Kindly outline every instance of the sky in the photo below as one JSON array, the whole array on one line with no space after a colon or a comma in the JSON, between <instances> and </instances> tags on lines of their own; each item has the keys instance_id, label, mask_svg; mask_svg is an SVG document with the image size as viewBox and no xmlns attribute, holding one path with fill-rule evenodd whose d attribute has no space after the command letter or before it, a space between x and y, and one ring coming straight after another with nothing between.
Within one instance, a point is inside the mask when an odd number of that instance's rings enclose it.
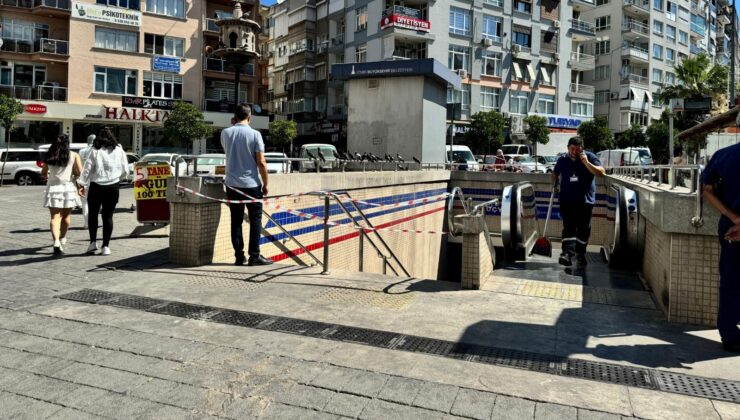
<instances>
[{"instance_id":1,"label":"sky","mask_svg":"<svg viewBox=\"0 0 740 420\"><path fill-rule=\"evenodd\" d=\"M276 3L276 0L262 0L260 3L261 5L266 6L270 6Z\"/></svg>"}]
</instances>

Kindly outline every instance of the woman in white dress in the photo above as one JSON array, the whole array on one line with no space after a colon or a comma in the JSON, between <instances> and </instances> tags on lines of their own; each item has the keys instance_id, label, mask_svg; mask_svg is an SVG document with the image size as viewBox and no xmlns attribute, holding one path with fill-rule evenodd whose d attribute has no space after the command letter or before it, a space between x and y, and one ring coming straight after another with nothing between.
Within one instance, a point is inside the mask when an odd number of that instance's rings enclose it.
<instances>
[{"instance_id":1,"label":"woman in white dress","mask_svg":"<svg viewBox=\"0 0 740 420\"><path fill-rule=\"evenodd\" d=\"M66 245L66 234L71 223L71 213L73 209L81 204L77 188L73 180L73 176L80 176L82 169L81 160L78 154L70 151L68 136L60 135L50 147L44 159L44 164L41 176L47 180L45 195L44 207L49 208L51 217L50 226L53 241L53 251L55 255L60 255Z\"/></svg>"}]
</instances>

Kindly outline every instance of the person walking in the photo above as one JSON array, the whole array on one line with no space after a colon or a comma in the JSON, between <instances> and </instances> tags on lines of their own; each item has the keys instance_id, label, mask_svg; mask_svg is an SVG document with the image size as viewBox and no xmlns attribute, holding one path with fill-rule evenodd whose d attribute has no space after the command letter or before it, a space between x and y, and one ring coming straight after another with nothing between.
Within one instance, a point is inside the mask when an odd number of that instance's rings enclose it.
<instances>
[{"instance_id":1,"label":"person walking","mask_svg":"<svg viewBox=\"0 0 740 420\"><path fill-rule=\"evenodd\" d=\"M740 320L740 181L740 143L719 150L713 155L702 175L702 189L704 198L722 214L718 224L718 233L720 246L719 269L720 273L719 302L717 324L724 349L733 352L740 352L740 330L738 326Z\"/></svg>"},{"instance_id":2,"label":"person walking","mask_svg":"<svg viewBox=\"0 0 740 420\"><path fill-rule=\"evenodd\" d=\"M226 177L225 181L227 196L230 200L244 200L245 196L232 189L233 188L253 198L260 199L268 195L268 176L267 165L264 154L265 148L261 134L249 126L251 119L251 111L249 106L245 104L238 104L235 110L236 124L223 130L221 134L221 142L226 158ZM249 217L249 223L248 266L268 265L274 263L269 259L263 257L260 253L259 243L262 229L262 202L246 204ZM244 245L242 227L245 204L229 203L231 218L231 239L235 254L235 265L241 265L245 264Z\"/></svg>"},{"instance_id":3,"label":"person walking","mask_svg":"<svg viewBox=\"0 0 740 420\"><path fill-rule=\"evenodd\" d=\"M70 151L68 136L60 135L55 140L47 152L43 162L42 177L48 181L45 190L44 207L49 208L50 214L50 228L53 241L53 255L61 255L66 247L66 237L71 221L71 213L73 209L81 204L75 185L72 180L72 176L79 176L82 169L80 155Z\"/></svg>"},{"instance_id":4,"label":"person walking","mask_svg":"<svg viewBox=\"0 0 740 420\"><path fill-rule=\"evenodd\" d=\"M81 149L79 153L83 166L93 148L93 143L96 137L94 134L90 134L87 138L87 147ZM88 229L88 220L89 208L87 199L84 195L80 197L82 205L83 221L84 224L83 229Z\"/></svg>"},{"instance_id":5,"label":"person walking","mask_svg":"<svg viewBox=\"0 0 740 420\"><path fill-rule=\"evenodd\" d=\"M88 224L90 243L87 250L88 255L98 251L97 239L98 223L98 215L102 210L103 238L101 255L111 255L110 244L113 228L113 216L116 205L119 199L119 188L121 180L128 177L128 162L125 153L109 127L104 127L93 142L93 147L83 167L82 173L78 181L80 195L86 195L89 207Z\"/></svg>"},{"instance_id":6,"label":"person walking","mask_svg":"<svg viewBox=\"0 0 740 420\"><path fill-rule=\"evenodd\" d=\"M572 266L574 256L579 267L585 267L587 263L585 256L587 246L591 231L592 212L595 202L595 176L605 176L605 170L597 156L590 152L585 152L583 141L579 136L568 139L568 154L559 158L553 170L552 179L555 193L559 190L560 213L563 225L562 238L562 252L558 262L565 266Z\"/></svg>"}]
</instances>

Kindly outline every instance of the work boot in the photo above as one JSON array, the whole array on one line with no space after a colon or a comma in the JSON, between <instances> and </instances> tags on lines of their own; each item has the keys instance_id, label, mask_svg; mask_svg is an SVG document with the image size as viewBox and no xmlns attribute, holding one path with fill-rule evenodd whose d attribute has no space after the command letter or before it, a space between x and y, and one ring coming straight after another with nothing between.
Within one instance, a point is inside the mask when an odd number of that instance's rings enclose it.
<instances>
[{"instance_id":1,"label":"work boot","mask_svg":"<svg viewBox=\"0 0 740 420\"><path fill-rule=\"evenodd\" d=\"M576 257L576 262L579 267L583 267L587 266L588 263L586 258L584 254L578 254Z\"/></svg>"},{"instance_id":2,"label":"work boot","mask_svg":"<svg viewBox=\"0 0 740 420\"><path fill-rule=\"evenodd\" d=\"M262 266L269 265L273 264L273 261L260 255L258 257L254 258L250 257L249 261L248 262L248 266Z\"/></svg>"},{"instance_id":3,"label":"work boot","mask_svg":"<svg viewBox=\"0 0 740 420\"><path fill-rule=\"evenodd\" d=\"M740 353L740 342L734 342L730 343L726 342L723 342L723 349L729 352L733 352Z\"/></svg>"},{"instance_id":4,"label":"work boot","mask_svg":"<svg viewBox=\"0 0 740 420\"><path fill-rule=\"evenodd\" d=\"M568 267L572 265L571 257L572 259L572 257L570 253L564 252L565 253L561 253L561 254L558 261L561 265Z\"/></svg>"},{"instance_id":5,"label":"work boot","mask_svg":"<svg viewBox=\"0 0 740 420\"><path fill-rule=\"evenodd\" d=\"M236 256L234 265L238 266L242 266L246 263L244 255L238 255L240 256Z\"/></svg>"}]
</instances>

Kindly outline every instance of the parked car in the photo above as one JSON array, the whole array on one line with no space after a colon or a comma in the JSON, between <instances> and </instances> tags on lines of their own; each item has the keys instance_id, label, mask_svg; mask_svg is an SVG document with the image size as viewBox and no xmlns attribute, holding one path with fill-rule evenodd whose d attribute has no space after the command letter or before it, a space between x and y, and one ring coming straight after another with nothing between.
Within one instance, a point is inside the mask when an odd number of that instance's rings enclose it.
<instances>
[{"instance_id":1,"label":"parked car","mask_svg":"<svg viewBox=\"0 0 740 420\"><path fill-rule=\"evenodd\" d=\"M299 158L306 159L316 159L312 161L303 161L299 162L298 168L300 172L315 172L316 169L315 162L318 162L320 171L330 171L333 167L336 159L334 155L337 151L336 147L330 144L306 144L300 147ZM319 150L324 157L325 161L320 160Z\"/></svg>"},{"instance_id":2,"label":"parked car","mask_svg":"<svg viewBox=\"0 0 740 420\"><path fill-rule=\"evenodd\" d=\"M5 179L15 181L17 185L22 186L34 185L44 183L41 177L41 173L43 166L44 152L30 148L10 148L9 150L3 149L0 150L0 167L5 160L7 152L7 161L3 173Z\"/></svg>"},{"instance_id":3,"label":"parked car","mask_svg":"<svg viewBox=\"0 0 740 420\"><path fill-rule=\"evenodd\" d=\"M126 153L128 164L128 170L129 174L128 181L132 183L133 183L134 179L134 167L136 163L140 160L140 156L136 154L132 153Z\"/></svg>"},{"instance_id":4,"label":"parked car","mask_svg":"<svg viewBox=\"0 0 740 420\"><path fill-rule=\"evenodd\" d=\"M639 150L617 149L611 149L609 150L604 150L597 153L597 156L605 168L625 166L633 166L642 164L641 163Z\"/></svg>"},{"instance_id":5,"label":"parked car","mask_svg":"<svg viewBox=\"0 0 740 420\"><path fill-rule=\"evenodd\" d=\"M536 156L534 157L538 164L545 166L545 173L552 173L555 165L559 157L557 156Z\"/></svg>"},{"instance_id":6,"label":"parked car","mask_svg":"<svg viewBox=\"0 0 740 420\"><path fill-rule=\"evenodd\" d=\"M225 166L225 154L201 154L196 159L196 166L195 170L197 176L216 176L216 166Z\"/></svg>"},{"instance_id":7,"label":"parked car","mask_svg":"<svg viewBox=\"0 0 740 420\"><path fill-rule=\"evenodd\" d=\"M277 152L266 152L265 156L267 164L268 173L288 173L292 172L291 163L285 153ZM332 155L333 158L333 152Z\"/></svg>"},{"instance_id":8,"label":"parked car","mask_svg":"<svg viewBox=\"0 0 740 420\"><path fill-rule=\"evenodd\" d=\"M531 156L526 155L524 156L517 156L513 158L512 165L512 169L514 172L531 173L545 173L546 168L541 165Z\"/></svg>"},{"instance_id":9,"label":"parked car","mask_svg":"<svg viewBox=\"0 0 740 420\"><path fill-rule=\"evenodd\" d=\"M161 162L169 164L171 168L171 172L174 176L177 164L179 164L179 169L178 176L184 176L187 174L188 168L187 162L178 154L160 153L151 153L153 154L148 154L142 157L138 162Z\"/></svg>"},{"instance_id":10,"label":"parked car","mask_svg":"<svg viewBox=\"0 0 740 420\"><path fill-rule=\"evenodd\" d=\"M628 150L633 151L637 151L639 155L640 165L645 166L654 164L654 161L650 149L646 147L634 147L632 148L628 148Z\"/></svg>"},{"instance_id":11,"label":"parked car","mask_svg":"<svg viewBox=\"0 0 740 420\"><path fill-rule=\"evenodd\" d=\"M474 171L478 170L480 166L472 152L468 146L460 145L448 146L446 148L447 156L446 154L447 163L452 165L452 169L469 170Z\"/></svg>"},{"instance_id":12,"label":"parked car","mask_svg":"<svg viewBox=\"0 0 740 420\"><path fill-rule=\"evenodd\" d=\"M486 155L482 161L481 171L498 171L498 172L506 170L506 158L505 156L498 160L497 156L493 155Z\"/></svg>"},{"instance_id":13,"label":"parked car","mask_svg":"<svg viewBox=\"0 0 740 420\"><path fill-rule=\"evenodd\" d=\"M88 145L87 143L70 143L70 150L74 152L79 154L81 150L89 146ZM38 150L43 152L46 153L50 147L52 145L48 144L46 144L38 146Z\"/></svg>"}]
</instances>

